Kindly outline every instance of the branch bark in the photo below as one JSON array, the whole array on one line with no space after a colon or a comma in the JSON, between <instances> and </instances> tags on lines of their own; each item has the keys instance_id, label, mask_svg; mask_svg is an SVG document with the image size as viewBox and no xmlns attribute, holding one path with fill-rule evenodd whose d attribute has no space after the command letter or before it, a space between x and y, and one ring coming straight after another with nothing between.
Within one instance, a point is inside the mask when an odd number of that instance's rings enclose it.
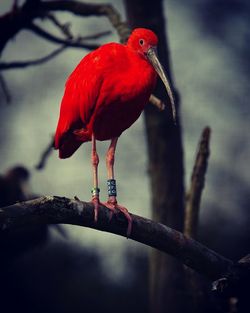
<instances>
[{"instance_id":1,"label":"branch bark","mask_svg":"<svg viewBox=\"0 0 250 313\"><path fill-rule=\"evenodd\" d=\"M186 197L185 225L185 229L184 231L185 235L189 236L195 239L197 238L198 227L199 213L202 192L204 187L205 182L205 178L208 162L209 155L210 153L209 149L210 135L211 132L209 127L207 127L203 130L199 144L195 162L191 178L191 185Z\"/></svg>"},{"instance_id":2,"label":"branch bark","mask_svg":"<svg viewBox=\"0 0 250 313\"><path fill-rule=\"evenodd\" d=\"M86 43L82 42L82 40L95 39L107 34L109 32L104 32L86 37L80 37L74 38L67 25L61 24L55 16L50 12L66 11L78 16L86 17L91 16L106 16L119 35L121 43L125 43L127 40L131 31L126 22L123 21L118 11L111 4L93 4L74 1L69 1L65 0L45 2L39 1L27 1L20 7L15 6L15 9L8 13L0 17L0 56L9 40L16 36L18 32L24 29L28 29L32 31L37 35L49 41L69 47L90 49L90 50L98 48L99 45ZM59 38L41 28L34 24L35 19L45 17L50 19L56 27L60 29L66 37L67 40ZM0 70L4 70L16 68L23 68L27 66L36 65L44 62L50 59L50 55L37 60L25 61L26 62L20 61L0 64ZM165 106L161 100L152 95L150 99L150 102L161 110L163 110ZM56 50L50 54L56 55Z\"/></svg>"},{"instance_id":3,"label":"branch bark","mask_svg":"<svg viewBox=\"0 0 250 313\"><path fill-rule=\"evenodd\" d=\"M66 40L58 37L46 31L33 23L32 22L28 28L28 29L32 31L37 35L46 40L50 41L54 43L61 44L68 47L81 48L92 50L96 49L100 46L97 44L93 44L85 43L81 42L78 38L77 40L72 39L68 39Z\"/></svg>"},{"instance_id":4,"label":"branch bark","mask_svg":"<svg viewBox=\"0 0 250 313\"><path fill-rule=\"evenodd\" d=\"M198 230L199 222L199 216L201 197L205 182L205 177L207 169L209 155L210 153L209 149L210 135L210 128L206 127L203 131L199 142L194 166L193 171L191 177L191 184L188 192L186 196L185 221L184 230L185 235L194 239L197 239ZM208 300L208 296L209 288L200 275L199 275L190 268L186 268L186 287L189 298L190 308L190 312L196 313L209 311L212 308L208 309L210 304Z\"/></svg>"},{"instance_id":5,"label":"branch bark","mask_svg":"<svg viewBox=\"0 0 250 313\"><path fill-rule=\"evenodd\" d=\"M92 203L60 197L52 196L47 196L19 203L0 209L0 237L20 227L26 227L30 224L56 224L60 223L83 226L115 234L126 237L127 225L127 221L121 213L115 214L110 221L109 215L110 211L104 206L100 204L100 208L97 223L94 222L94 209ZM186 237L181 233L164 225L136 215L131 214L133 221L132 233L130 239L137 241L172 255L188 266L209 278L213 280L222 277L224 273L228 272L234 263L190 238Z\"/></svg>"},{"instance_id":6,"label":"branch bark","mask_svg":"<svg viewBox=\"0 0 250 313\"><path fill-rule=\"evenodd\" d=\"M23 69L30 66L40 65L49 61L60 54L61 53L68 47L66 46L61 46L53 51L47 55L41 58L33 60L21 61L4 62L0 62L0 71L6 70L17 69Z\"/></svg>"},{"instance_id":7,"label":"branch bark","mask_svg":"<svg viewBox=\"0 0 250 313\"><path fill-rule=\"evenodd\" d=\"M129 35L130 31L125 22L123 22L120 15L111 5L105 4L92 4L75 1L68 1L65 0L61 1L51 1L47 2L37 1L27 1L20 7L16 8L16 10L10 12L0 17L0 54L9 40L13 38L18 32L24 29L28 28L33 21L38 18L43 18L47 16L51 12L62 11L62 12L66 11L71 13L77 16L87 17L88 16L106 16L110 22L117 31L120 38L122 42L126 41Z\"/></svg>"},{"instance_id":8,"label":"branch bark","mask_svg":"<svg viewBox=\"0 0 250 313\"><path fill-rule=\"evenodd\" d=\"M54 149L54 134L51 139L51 140L47 146L43 151L40 157L40 159L36 166L34 167L38 170L40 170L44 169L49 156L50 156L52 152Z\"/></svg>"},{"instance_id":9,"label":"branch bark","mask_svg":"<svg viewBox=\"0 0 250 313\"><path fill-rule=\"evenodd\" d=\"M0 86L3 92L3 94L5 98L5 99L8 104L11 103L11 95L7 84L2 74L0 72Z\"/></svg>"}]
</instances>

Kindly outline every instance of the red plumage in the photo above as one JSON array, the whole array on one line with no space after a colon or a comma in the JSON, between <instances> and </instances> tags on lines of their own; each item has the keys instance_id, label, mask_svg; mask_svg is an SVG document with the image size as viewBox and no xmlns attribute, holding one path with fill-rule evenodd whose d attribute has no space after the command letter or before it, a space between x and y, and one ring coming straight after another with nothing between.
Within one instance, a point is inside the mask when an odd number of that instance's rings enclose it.
<instances>
[{"instance_id":1,"label":"red plumage","mask_svg":"<svg viewBox=\"0 0 250 313\"><path fill-rule=\"evenodd\" d=\"M144 29L136 29L130 37L126 45L115 43L106 44L85 56L69 77L66 83L64 96L62 100L59 120L55 136L55 148L59 150L59 154L60 158L66 158L71 156L79 147L84 142L91 140L92 133L94 133L97 140L106 140L120 136L122 132L128 128L138 119L152 92L156 82L156 73L153 67L145 56L144 50L147 51L148 47L157 45L157 37L152 31ZM140 38L143 38L145 47L141 47Z\"/></svg>"},{"instance_id":2,"label":"red plumage","mask_svg":"<svg viewBox=\"0 0 250 313\"><path fill-rule=\"evenodd\" d=\"M98 184L98 169L99 159L96 147L96 140L106 140L112 139L106 155L108 198L106 206L110 211L110 219L116 211L123 213L128 222L127 236L130 236L132 228L132 219L127 209L117 203L116 181L114 177L114 160L118 137L138 119L152 92L156 82L156 71L162 80L169 95L170 101L172 107L174 120L176 115L173 95L168 80L156 54L157 38L153 32L147 29L134 29L126 45L111 43L105 45L85 56L67 80L65 91L62 101L59 120L55 136L55 148L59 150L59 158L68 158L78 149L83 142L92 141L91 159L93 171L92 201L94 206L94 219L97 223L100 200L99 196L100 190Z\"/></svg>"}]
</instances>

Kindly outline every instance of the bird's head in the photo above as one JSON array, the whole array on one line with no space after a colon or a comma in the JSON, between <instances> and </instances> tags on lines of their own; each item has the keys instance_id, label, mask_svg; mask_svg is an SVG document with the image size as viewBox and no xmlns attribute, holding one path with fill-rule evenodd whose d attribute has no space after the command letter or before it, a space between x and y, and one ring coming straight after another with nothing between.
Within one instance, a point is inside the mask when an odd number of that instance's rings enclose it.
<instances>
[{"instance_id":1,"label":"bird's head","mask_svg":"<svg viewBox=\"0 0 250 313\"><path fill-rule=\"evenodd\" d=\"M154 32L148 29L142 28L136 28L131 34L126 45L131 48L136 52L144 57L154 68L158 75L159 75L165 86L170 100L174 122L176 122L176 111L175 107L174 98L167 76L158 58L157 53L158 38Z\"/></svg>"},{"instance_id":2,"label":"bird's head","mask_svg":"<svg viewBox=\"0 0 250 313\"><path fill-rule=\"evenodd\" d=\"M156 48L158 44L158 39L155 33L152 31L148 29L142 28L136 28L132 33L129 38L127 44L130 47L135 51L147 58L147 54L149 49L152 48L156 49Z\"/></svg>"}]
</instances>

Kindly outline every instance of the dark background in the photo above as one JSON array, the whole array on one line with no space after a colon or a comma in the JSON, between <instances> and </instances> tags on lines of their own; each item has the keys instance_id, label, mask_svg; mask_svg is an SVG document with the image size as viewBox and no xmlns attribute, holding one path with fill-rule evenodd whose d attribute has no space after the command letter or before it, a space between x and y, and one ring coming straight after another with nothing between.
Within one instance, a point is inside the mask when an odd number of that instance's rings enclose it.
<instances>
[{"instance_id":1,"label":"dark background","mask_svg":"<svg viewBox=\"0 0 250 313\"><path fill-rule=\"evenodd\" d=\"M170 0L164 2L168 26L169 43L175 80L182 99L181 115L185 156L185 178L188 186L198 140L203 127L209 125L212 129L211 153L201 209L200 240L227 257L237 260L249 251L249 229L250 215L248 209L250 177L248 162L250 154L249 145L249 68L250 6L247 0L224 0L178 1ZM147 255L150 249L133 242L108 234L76 227L66 226L67 239L55 229L43 230L43 244L37 246L31 251L11 260L7 265L3 254L4 274L2 288L7 290L6 307L19 306L30 312L87 312L91 308L93 313L100 308L111 311L119 304L119 312L127 311L132 304L136 312L147 312ZM71 158L64 161L58 159L56 152L51 156L44 171L36 171L34 167L55 129L65 81L67 77L86 52L78 49L69 49L55 59L43 65L22 70L7 71L4 75L12 96L11 104L6 103L0 90L0 138L1 150L0 169L2 173L16 164L22 164L32 172L30 184L33 193L59 195L89 200L91 186L90 145L86 144ZM150 217L150 195L148 182L147 159L142 116L121 138L118 144L116 168L120 202L134 213ZM23 30L3 51L1 61L24 60L42 56L51 51L54 46ZM99 42L119 41L116 34L106 19L93 17L83 19L64 13L58 15L62 21L71 21L73 31L84 36L105 29L113 31L112 35L102 38ZM101 158L100 175L102 198L106 198L104 153L108 143L97 143ZM9 10L12 2L3 0L0 5L1 15ZM110 1L123 15L124 9L122 1ZM47 21L47 30L51 27Z\"/></svg>"}]
</instances>

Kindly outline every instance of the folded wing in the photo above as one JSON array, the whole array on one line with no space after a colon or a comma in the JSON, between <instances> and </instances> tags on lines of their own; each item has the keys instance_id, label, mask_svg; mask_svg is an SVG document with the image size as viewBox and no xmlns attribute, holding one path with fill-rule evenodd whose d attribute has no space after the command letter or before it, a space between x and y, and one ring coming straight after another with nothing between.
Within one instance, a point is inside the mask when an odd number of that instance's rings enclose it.
<instances>
[{"instance_id":1,"label":"folded wing","mask_svg":"<svg viewBox=\"0 0 250 313\"><path fill-rule=\"evenodd\" d=\"M101 74L96 65L95 59L95 55L98 50L97 50L85 56L69 77L66 83L64 95L62 99L59 118L55 136L55 148L59 150L59 158L68 158L78 149L83 142L91 140L91 134L85 129L94 111L102 80Z\"/></svg>"}]
</instances>

